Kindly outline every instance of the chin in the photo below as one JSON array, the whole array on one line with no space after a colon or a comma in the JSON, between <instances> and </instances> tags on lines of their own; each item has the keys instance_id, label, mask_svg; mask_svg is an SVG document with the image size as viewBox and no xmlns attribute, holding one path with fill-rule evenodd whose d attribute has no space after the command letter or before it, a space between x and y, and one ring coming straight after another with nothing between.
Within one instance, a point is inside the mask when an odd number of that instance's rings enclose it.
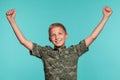
<instances>
[{"instance_id":1,"label":"chin","mask_svg":"<svg viewBox=\"0 0 120 80\"><path fill-rule=\"evenodd\" d=\"M59 48L64 46L64 44L60 45L54 45Z\"/></svg>"}]
</instances>

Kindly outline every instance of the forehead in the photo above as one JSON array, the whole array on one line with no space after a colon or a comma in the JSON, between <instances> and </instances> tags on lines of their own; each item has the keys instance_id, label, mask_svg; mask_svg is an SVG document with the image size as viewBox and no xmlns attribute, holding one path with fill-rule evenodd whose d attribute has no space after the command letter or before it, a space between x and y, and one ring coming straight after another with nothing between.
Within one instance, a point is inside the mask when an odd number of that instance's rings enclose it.
<instances>
[{"instance_id":1,"label":"forehead","mask_svg":"<svg viewBox=\"0 0 120 80\"><path fill-rule=\"evenodd\" d=\"M60 26L51 26L49 30L50 33L56 31L65 32L63 28Z\"/></svg>"}]
</instances>

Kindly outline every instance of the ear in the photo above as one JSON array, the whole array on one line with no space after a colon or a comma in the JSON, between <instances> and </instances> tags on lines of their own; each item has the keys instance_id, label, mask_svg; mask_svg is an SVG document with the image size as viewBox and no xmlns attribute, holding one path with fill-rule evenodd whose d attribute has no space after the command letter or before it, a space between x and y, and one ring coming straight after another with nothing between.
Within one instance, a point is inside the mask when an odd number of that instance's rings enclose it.
<instances>
[{"instance_id":1,"label":"ear","mask_svg":"<svg viewBox=\"0 0 120 80\"><path fill-rule=\"evenodd\" d=\"M65 36L66 40L68 38L68 34L66 34Z\"/></svg>"},{"instance_id":2,"label":"ear","mask_svg":"<svg viewBox=\"0 0 120 80\"><path fill-rule=\"evenodd\" d=\"M51 41L50 36L49 38L50 43Z\"/></svg>"}]
</instances>

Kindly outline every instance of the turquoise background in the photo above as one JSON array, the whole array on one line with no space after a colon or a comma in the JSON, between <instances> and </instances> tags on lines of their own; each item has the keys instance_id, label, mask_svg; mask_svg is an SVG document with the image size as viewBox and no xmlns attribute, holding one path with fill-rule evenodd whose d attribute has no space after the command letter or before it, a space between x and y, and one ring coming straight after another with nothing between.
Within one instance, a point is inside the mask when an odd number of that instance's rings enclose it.
<instances>
[{"instance_id":1,"label":"turquoise background","mask_svg":"<svg viewBox=\"0 0 120 80\"><path fill-rule=\"evenodd\" d=\"M0 0L0 80L44 80L44 76L43 65L41 60L35 57L29 55L29 51L20 44L17 39L15 35L6 18L6 12L11 9L16 9L17 13L16 17L16 21L21 30L26 37L26 38L43 46L47 45L54 46L49 42L48 37L48 28L51 23L58 22L62 23L66 26L69 36L69 37L66 42L67 47L71 45L77 44L80 40L82 40L88 36L94 29L98 24L102 18L102 11L103 7L107 5L111 7L113 11L113 13L106 24L104 29L97 39L96 40L89 48L89 52L83 55L79 58L78 67L78 80L120 80L120 35L119 37L120 31L120 0Z\"/></svg>"}]
</instances>

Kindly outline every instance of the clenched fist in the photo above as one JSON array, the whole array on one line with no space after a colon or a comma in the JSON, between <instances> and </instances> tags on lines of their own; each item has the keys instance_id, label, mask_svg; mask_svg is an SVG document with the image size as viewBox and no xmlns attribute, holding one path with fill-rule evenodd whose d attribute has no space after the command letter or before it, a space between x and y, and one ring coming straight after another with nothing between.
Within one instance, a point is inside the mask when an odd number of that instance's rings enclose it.
<instances>
[{"instance_id":1,"label":"clenched fist","mask_svg":"<svg viewBox=\"0 0 120 80\"><path fill-rule=\"evenodd\" d=\"M106 6L106 7L103 8L103 12L104 16L109 17L112 13L112 9L111 8Z\"/></svg>"},{"instance_id":2,"label":"clenched fist","mask_svg":"<svg viewBox=\"0 0 120 80\"><path fill-rule=\"evenodd\" d=\"M12 10L9 10L6 14L7 18L10 19L14 19L16 14L16 12L13 8Z\"/></svg>"}]
</instances>

